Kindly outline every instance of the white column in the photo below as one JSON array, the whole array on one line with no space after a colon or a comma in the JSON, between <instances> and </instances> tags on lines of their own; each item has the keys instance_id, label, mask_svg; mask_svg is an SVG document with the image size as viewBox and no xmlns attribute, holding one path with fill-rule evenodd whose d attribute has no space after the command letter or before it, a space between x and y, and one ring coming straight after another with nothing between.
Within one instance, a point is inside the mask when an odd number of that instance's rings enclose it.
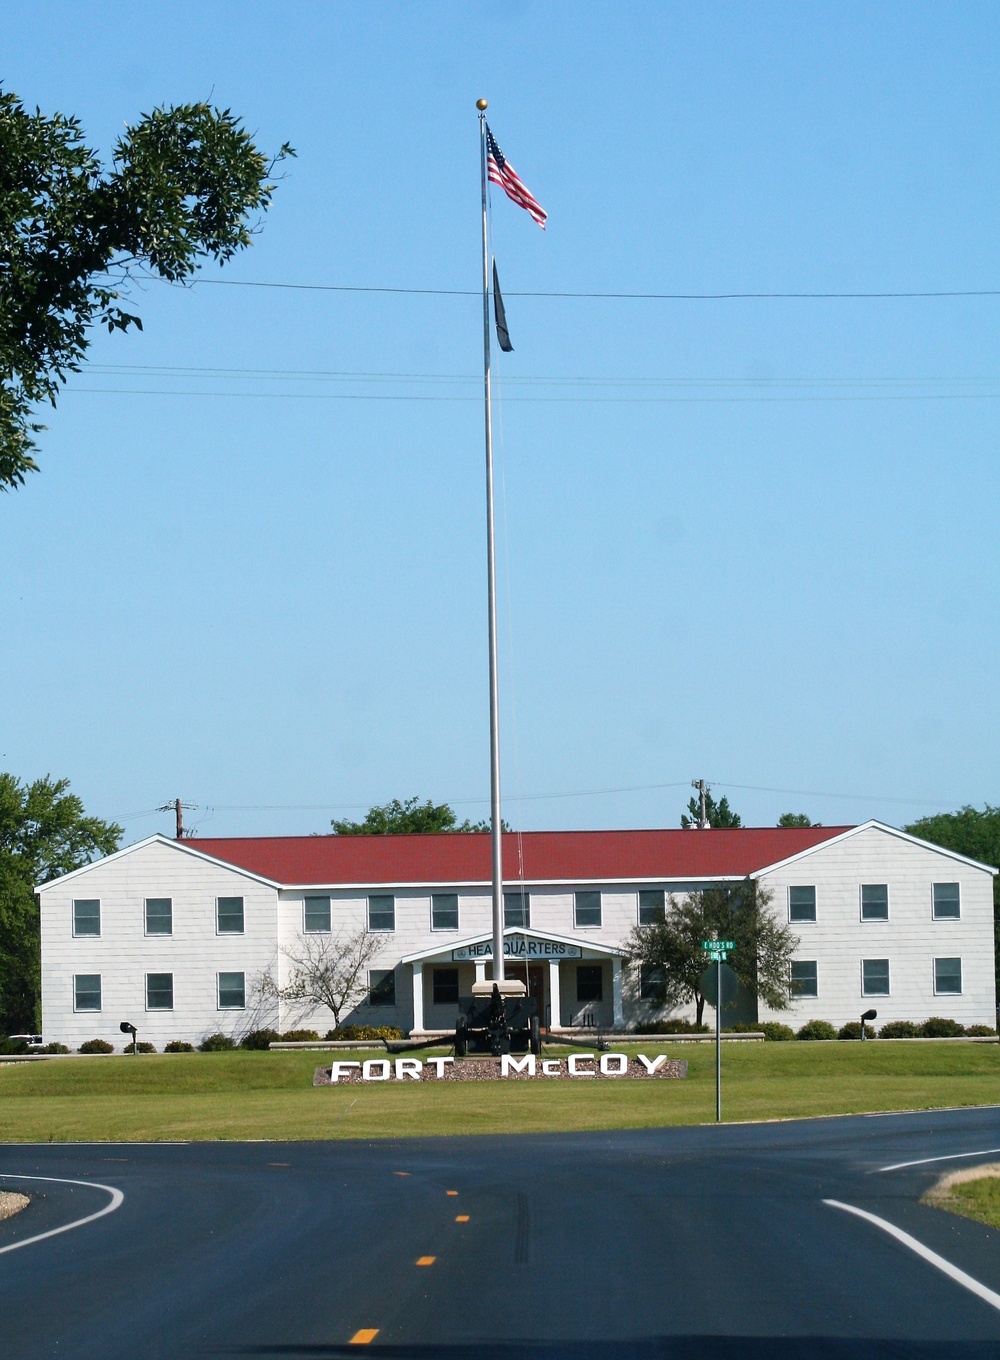
<instances>
[{"instance_id":1,"label":"white column","mask_svg":"<svg viewBox=\"0 0 1000 1360\"><path fill-rule=\"evenodd\" d=\"M424 1031L422 962L413 962L413 1020L412 1029L415 1033Z\"/></svg>"},{"instance_id":2,"label":"white column","mask_svg":"<svg viewBox=\"0 0 1000 1360\"><path fill-rule=\"evenodd\" d=\"M560 999L560 968L558 959L551 958L548 960L549 966L549 988L550 1024L552 1028L559 1028L561 1024Z\"/></svg>"},{"instance_id":3,"label":"white column","mask_svg":"<svg viewBox=\"0 0 1000 1360\"><path fill-rule=\"evenodd\" d=\"M622 989L622 958L618 955L614 955L612 959L613 1018L613 1024L616 1029L624 1028Z\"/></svg>"},{"instance_id":4,"label":"white column","mask_svg":"<svg viewBox=\"0 0 1000 1360\"><path fill-rule=\"evenodd\" d=\"M486 964L485 960L477 960L475 963L475 976L477 984L486 981Z\"/></svg>"}]
</instances>

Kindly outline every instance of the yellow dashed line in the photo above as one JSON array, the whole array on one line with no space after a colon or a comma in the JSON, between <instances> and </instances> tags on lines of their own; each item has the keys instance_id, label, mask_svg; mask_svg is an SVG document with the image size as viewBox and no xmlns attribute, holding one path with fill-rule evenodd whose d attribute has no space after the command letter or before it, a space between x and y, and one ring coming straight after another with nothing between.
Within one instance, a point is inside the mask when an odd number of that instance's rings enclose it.
<instances>
[{"instance_id":1,"label":"yellow dashed line","mask_svg":"<svg viewBox=\"0 0 1000 1360\"><path fill-rule=\"evenodd\" d=\"M367 1345L373 1340L378 1333L379 1329L373 1328L365 1328L357 1331L352 1337L349 1344L356 1345Z\"/></svg>"},{"instance_id":2,"label":"yellow dashed line","mask_svg":"<svg viewBox=\"0 0 1000 1360\"><path fill-rule=\"evenodd\" d=\"M457 1215L455 1221L458 1223L465 1223L469 1221L469 1215Z\"/></svg>"},{"instance_id":3,"label":"yellow dashed line","mask_svg":"<svg viewBox=\"0 0 1000 1360\"><path fill-rule=\"evenodd\" d=\"M423 1256L418 1258L415 1264L420 1267L427 1267L433 1265L436 1259L434 1256Z\"/></svg>"},{"instance_id":4,"label":"yellow dashed line","mask_svg":"<svg viewBox=\"0 0 1000 1360\"><path fill-rule=\"evenodd\" d=\"M397 1171L392 1174L399 1177L407 1177L411 1174L404 1171Z\"/></svg>"},{"instance_id":5,"label":"yellow dashed line","mask_svg":"<svg viewBox=\"0 0 1000 1360\"><path fill-rule=\"evenodd\" d=\"M446 1193L448 1196L453 1197L457 1196L459 1192L456 1190L447 1190Z\"/></svg>"}]
</instances>

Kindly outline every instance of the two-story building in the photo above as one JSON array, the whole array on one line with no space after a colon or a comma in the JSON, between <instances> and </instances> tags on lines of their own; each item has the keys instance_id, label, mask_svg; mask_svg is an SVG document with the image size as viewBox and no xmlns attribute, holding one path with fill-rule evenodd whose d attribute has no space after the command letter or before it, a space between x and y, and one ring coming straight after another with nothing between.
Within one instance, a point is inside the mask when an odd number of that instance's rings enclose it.
<instances>
[{"instance_id":1,"label":"two-story building","mask_svg":"<svg viewBox=\"0 0 1000 1360\"><path fill-rule=\"evenodd\" d=\"M157 1048L173 1038L197 1042L209 1033L306 1026L324 1032L334 1024L329 1011L277 999L293 974L292 956L329 949L364 932L376 943L360 999L343 1022L391 1025L415 1033L453 1028L458 997L491 973L490 845L485 833L403 836L324 836L175 840L156 835L40 887L43 1038L73 1046L96 1036L120 1043L119 1022L130 1019ZM799 939L791 969L796 996L789 1010L776 1013L744 997L738 1018L799 1024L818 1017L839 1025L877 1007L880 1022L945 1015L965 1023L995 1024L992 869L875 821L856 827L508 833L504 835L506 972L525 979L546 1027L634 1030L667 1017L656 972L627 963L627 942L633 927L657 921L669 896L755 878L770 894L770 908Z\"/></svg>"}]
</instances>

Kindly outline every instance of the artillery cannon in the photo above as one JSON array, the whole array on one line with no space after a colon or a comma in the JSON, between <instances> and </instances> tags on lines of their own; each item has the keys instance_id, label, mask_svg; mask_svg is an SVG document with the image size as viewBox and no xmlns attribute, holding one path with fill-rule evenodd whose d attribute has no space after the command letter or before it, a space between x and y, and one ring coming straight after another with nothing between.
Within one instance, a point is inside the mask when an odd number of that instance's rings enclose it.
<instances>
[{"instance_id":1,"label":"artillery cannon","mask_svg":"<svg viewBox=\"0 0 1000 1360\"><path fill-rule=\"evenodd\" d=\"M541 1040L537 1000L526 995L523 984L516 982L503 984L495 982L474 984L472 996L460 999L455 1035L455 1058L464 1058L469 1052L499 1055L512 1052L530 1052L537 1056L541 1055Z\"/></svg>"}]
</instances>

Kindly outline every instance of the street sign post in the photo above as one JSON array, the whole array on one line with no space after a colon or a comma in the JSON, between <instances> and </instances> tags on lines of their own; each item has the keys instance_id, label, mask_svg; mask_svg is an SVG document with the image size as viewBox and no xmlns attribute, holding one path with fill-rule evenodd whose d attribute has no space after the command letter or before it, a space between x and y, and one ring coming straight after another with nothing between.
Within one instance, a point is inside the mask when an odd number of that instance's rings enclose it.
<instances>
[{"instance_id":1,"label":"street sign post","mask_svg":"<svg viewBox=\"0 0 1000 1360\"><path fill-rule=\"evenodd\" d=\"M729 952L735 949L735 942L731 940L720 940L716 938L702 941L701 948L715 966L716 1065L716 1122L721 1122L722 1115L721 1094L721 1010L727 1002L723 981L723 965ZM735 974L727 967L726 971L735 981Z\"/></svg>"}]
</instances>

